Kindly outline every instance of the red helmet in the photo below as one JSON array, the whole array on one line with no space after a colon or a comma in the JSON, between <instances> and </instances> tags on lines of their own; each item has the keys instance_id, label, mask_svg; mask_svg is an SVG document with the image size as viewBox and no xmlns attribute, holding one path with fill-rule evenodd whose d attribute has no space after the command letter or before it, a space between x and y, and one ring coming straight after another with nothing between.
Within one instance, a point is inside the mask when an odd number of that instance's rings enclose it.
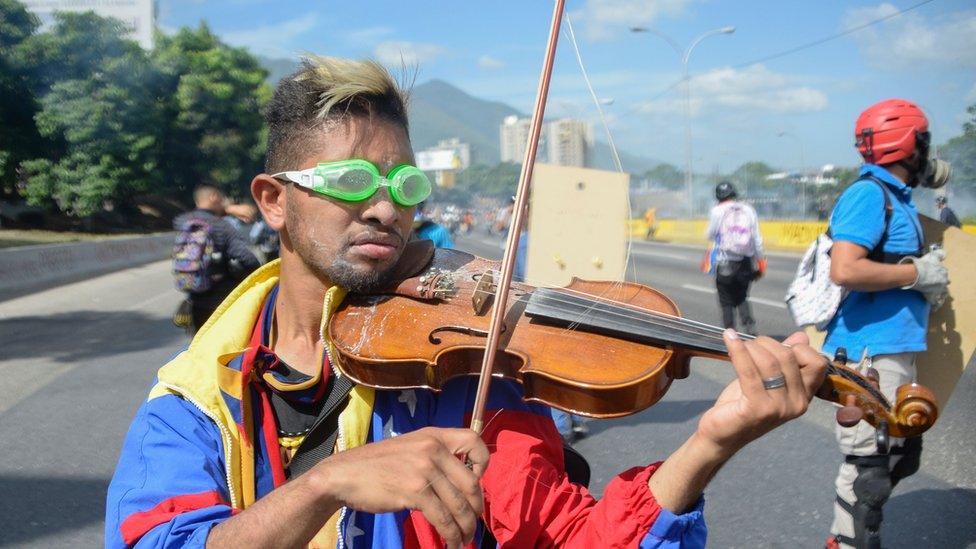
<instances>
[{"instance_id":1,"label":"red helmet","mask_svg":"<svg viewBox=\"0 0 976 549\"><path fill-rule=\"evenodd\" d=\"M909 101L901 99L888 99L875 104L861 113L856 122L855 129L856 147L866 162L881 165L887 165L909 157L915 152L919 136L927 143L928 121L925 115L917 105Z\"/></svg>"}]
</instances>

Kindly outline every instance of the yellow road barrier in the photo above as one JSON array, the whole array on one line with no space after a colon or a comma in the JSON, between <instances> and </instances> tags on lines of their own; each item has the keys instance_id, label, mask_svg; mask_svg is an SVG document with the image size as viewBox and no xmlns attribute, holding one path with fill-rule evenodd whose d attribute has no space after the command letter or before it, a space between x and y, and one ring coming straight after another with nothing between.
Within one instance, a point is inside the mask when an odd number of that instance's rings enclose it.
<instances>
[{"instance_id":1,"label":"yellow road barrier","mask_svg":"<svg viewBox=\"0 0 976 549\"><path fill-rule=\"evenodd\" d=\"M766 248L771 250L804 251L815 238L826 230L828 224L824 221L805 221L771 220L760 222L760 229ZM653 240L693 244L699 244L703 246L707 244L704 234L707 227L707 219L692 220L667 219L656 221ZM635 238L646 238L648 234L648 224L642 219L631 219L628 224L630 235ZM965 232L976 234L976 225L969 224L962 227Z\"/></svg>"}]
</instances>

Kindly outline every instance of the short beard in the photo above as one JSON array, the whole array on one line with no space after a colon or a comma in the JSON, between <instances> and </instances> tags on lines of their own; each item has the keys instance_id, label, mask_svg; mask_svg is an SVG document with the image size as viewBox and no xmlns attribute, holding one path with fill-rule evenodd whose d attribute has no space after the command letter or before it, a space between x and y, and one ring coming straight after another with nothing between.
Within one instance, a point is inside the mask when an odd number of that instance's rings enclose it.
<instances>
[{"instance_id":1,"label":"short beard","mask_svg":"<svg viewBox=\"0 0 976 549\"><path fill-rule=\"evenodd\" d=\"M364 271L358 269L345 260L338 258L330 265L325 267L321 272L328 280L352 293L368 294L384 288L390 284L395 265L383 270L372 269Z\"/></svg>"}]
</instances>

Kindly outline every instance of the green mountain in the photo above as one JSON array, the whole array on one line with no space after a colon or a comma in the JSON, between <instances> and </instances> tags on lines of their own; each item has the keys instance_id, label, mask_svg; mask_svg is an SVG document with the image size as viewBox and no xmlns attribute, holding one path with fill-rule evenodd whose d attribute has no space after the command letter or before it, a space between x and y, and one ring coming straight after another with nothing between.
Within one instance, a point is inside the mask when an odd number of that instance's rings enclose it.
<instances>
[{"instance_id":1,"label":"green mountain","mask_svg":"<svg viewBox=\"0 0 976 549\"><path fill-rule=\"evenodd\" d=\"M427 148L446 138L457 137L471 145L475 163L495 165L500 160L500 127L505 117L512 115L523 116L519 111L505 104L476 98L441 80L433 80L416 86L411 90L409 106L411 126L411 138L416 149Z\"/></svg>"},{"instance_id":2,"label":"green mountain","mask_svg":"<svg viewBox=\"0 0 976 549\"><path fill-rule=\"evenodd\" d=\"M436 145L441 140L456 137L472 146L473 163L494 165L500 162L500 127L505 117L512 115L525 116L525 114L504 103L479 99L442 80L435 79L412 87L409 101L410 131L413 147L418 150ZM259 56L259 60L269 72L269 82L273 84L296 69L298 65L297 61L288 59L272 59ZM657 160L629 153L618 149L624 169L632 173L642 173L659 164ZM604 141L596 140L589 154L591 167L602 169L613 170L612 156L609 147Z\"/></svg>"}]
</instances>

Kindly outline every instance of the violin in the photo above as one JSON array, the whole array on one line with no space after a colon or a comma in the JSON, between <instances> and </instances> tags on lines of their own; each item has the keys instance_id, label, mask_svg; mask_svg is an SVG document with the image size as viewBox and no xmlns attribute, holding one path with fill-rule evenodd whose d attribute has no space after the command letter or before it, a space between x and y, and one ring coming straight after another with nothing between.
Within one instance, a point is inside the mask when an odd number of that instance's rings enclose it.
<instances>
[{"instance_id":1,"label":"violin","mask_svg":"<svg viewBox=\"0 0 976 549\"><path fill-rule=\"evenodd\" d=\"M729 359L720 328L682 318L676 304L660 291L636 283L577 280L562 288L538 288L519 282L511 282L492 374L520 382L526 399L592 418L612 418L636 413L660 401L674 380L689 377L691 357ZM497 289L498 263L456 250L434 249L428 240L409 243L390 284L370 294L350 294L329 318L328 331L337 368L356 383L379 389L426 389L437 391L452 377L479 374ZM896 403L891 403L880 393L876 374L862 375L844 364L846 357L838 356L830 365L817 397L840 404L836 417L842 425L851 426L863 419L879 429L879 447L887 448L887 438L918 436L934 424L939 412L932 391L915 383L898 388Z\"/></svg>"}]
</instances>

